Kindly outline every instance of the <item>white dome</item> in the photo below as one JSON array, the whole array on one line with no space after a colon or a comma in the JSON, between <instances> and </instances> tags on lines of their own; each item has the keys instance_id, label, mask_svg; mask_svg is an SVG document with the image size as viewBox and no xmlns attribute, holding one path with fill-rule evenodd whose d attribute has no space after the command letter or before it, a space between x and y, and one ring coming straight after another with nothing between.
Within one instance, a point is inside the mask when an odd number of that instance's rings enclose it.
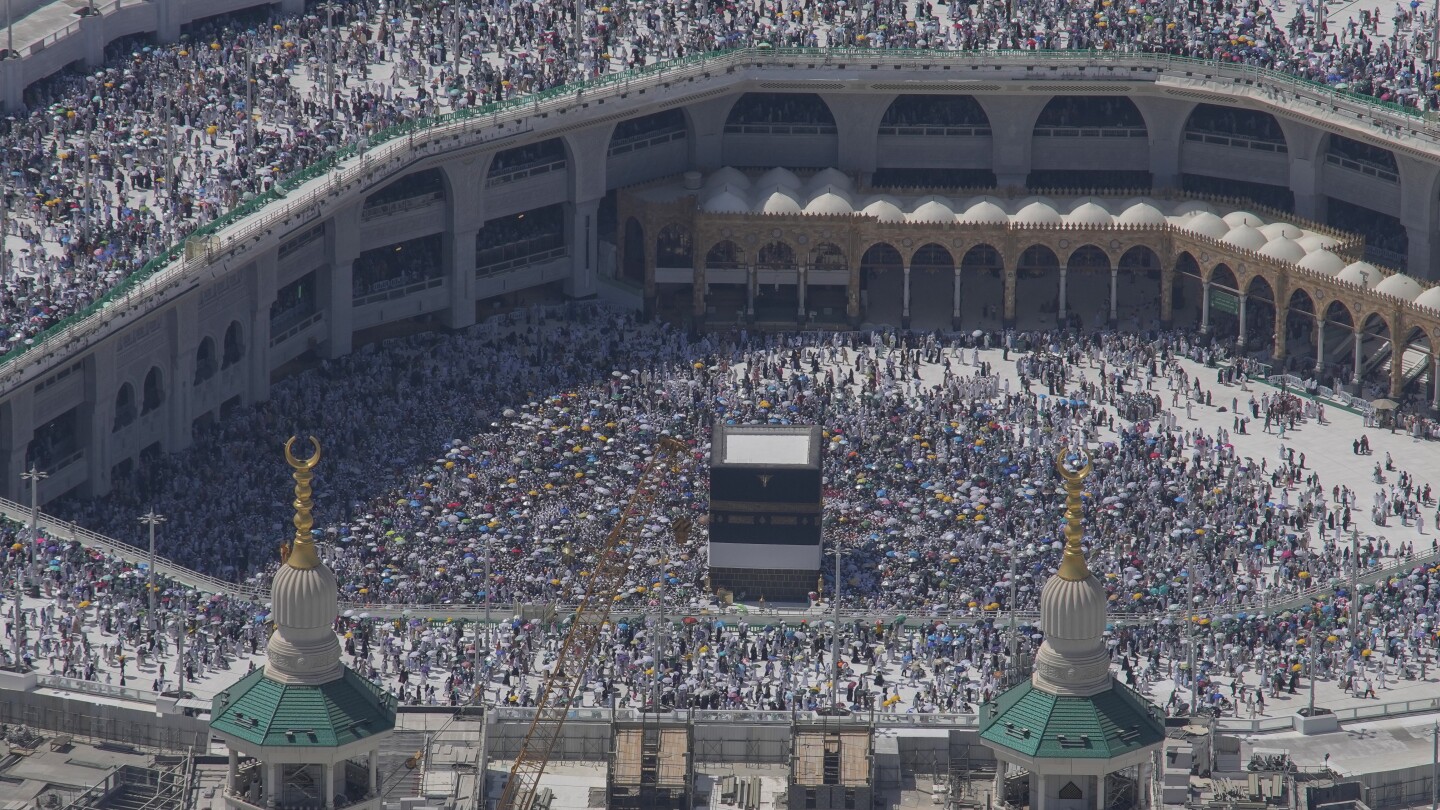
<instances>
[{"instance_id":1,"label":"white dome","mask_svg":"<svg viewBox=\"0 0 1440 810\"><path fill-rule=\"evenodd\" d=\"M727 185L747 191L751 185L750 178L738 169L726 166L711 174L705 181L704 188L711 189Z\"/></svg>"},{"instance_id":2,"label":"white dome","mask_svg":"<svg viewBox=\"0 0 1440 810\"><path fill-rule=\"evenodd\" d=\"M1031 225L1057 225L1062 224L1063 220L1052 204L1046 201L1036 200L1017 210L1014 219L1016 223Z\"/></svg>"},{"instance_id":3,"label":"white dome","mask_svg":"<svg viewBox=\"0 0 1440 810\"><path fill-rule=\"evenodd\" d=\"M330 627L338 613L338 590L336 578L331 570L324 565L307 569L298 569L282 564L274 577L271 592L272 618L277 626L304 629L312 629L318 627Z\"/></svg>"},{"instance_id":4,"label":"white dome","mask_svg":"<svg viewBox=\"0 0 1440 810\"><path fill-rule=\"evenodd\" d=\"M1261 255L1278 260L1293 263L1297 262L1306 255L1305 249L1292 240L1284 237L1277 237L1270 240L1258 251Z\"/></svg>"},{"instance_id":5,"label":"white dome","mask_svg":"<svg viewBox=\"0 0 1440 810\"><path fill-rule=\"evenodd\" d=\"M1318 233L1308 232L1295 240L1299 244L1309 252L1325 249L1329 249L1339 243L1336 239Z\"/></svg>"},{"instance_id":6,"label":"white dome","mask_svg":"<svg viewBox=\"0 0 1440 810\"><path fill-rule=\"evenodd\" d=\"M919 199L914 209L906 217L909 222L924 223L953 223L955 219L955 214L952 202L943 196L932 195Z\"/></svg>"},{"instance_id":7,"label":"white dome","mask_svg":"<svg viewBox=\"0 0 1440 810\"><path fill-rule=\"evenodd\" d=\"M716 190L700 203L700 207L703 212L714 214L748 214L752 212L752 206L739 190L726 186Z\"/></svg>"},{"instance_id":8,"label":"white dome","mask_svg":"<svg viewBox=\"0 0 1440 810\"><path fill-rule=\"evenodd\" d=\"M1196 200L1189 200L1177 204L1172 210L1173 215L1178 216L1189 216L1202 213L1214 214L1215 210L1213 206L1207 202Z\"/></svg>"},{"instance_id":9,"label":"white dome","mask_svg":"<svg viewBox=\"0 0 1440 810\"><path fill-rule=\"evenodd\" d=\"M1301 228L1289 223L1277 222L1264 225L1257 228L1271 240L1282 237L1291 240L1297 240L1306 234ZM1307 253L1310 248L1305 248Z\"/></svg>"},{"instance_id":10,"label":"white dome","mask_svg":"<svg viewBox=\"0 0 1440 810\"><path fill-rule=\"evenodd\" d=\"M1243 226L1248 226L1253 228L1257 228L1264 224L1264 220L1252 213L1244 211L1234 211L1223 216L1222 219L1233 228Z\"/></svg>"},{"instance_id":11,"label":"white dome","mask_svg":"<svg viewBox=\"0 0 1440 810\"><path fill-rule=\"evenodd\" d=\"M827 187L827 190L814 196L805 207L805 213L810 214L839 215L853 214L853 206L847 195L840 191Z\"/></svg>"},{"instance_id":12,"label":"white dome","mask_svg":"<svg viewBox=\"0 0 1440 810\"><path fill-rule=\"evenodd\" d=\"M1043 587L1040 598L1041 626L1046 637L1067 640L1101 639L1105 630L1107 598L1104 588L1092 573L1083 580L1075 581L1064 579L1057 575L1050 577Z\"/></svg>"},{"instance_id":13,"label":"white dome","mask_svg":"<svg viewBox=\"0 0 1440 810\"><path fill-rule=\"evenodd\" d=\"M1344 267L1336 277L1338 280L1359 285L1366 288L1372 288L1379 284L1384 275L1374 266L1364 261L1358 261Z\"/></svg>"},{"instance_id":14,"label":"white dome","mask_svg":"<svg viewBox=\"0 0 1440 810\"><path fill-rule=\"evenodd\" d=\"M781 167L775 167L766 172L756 181L754 185L761 188L773 186L782 186L786 188L798 190L803 185L797 176L788 169Z\"/></svg>"},{"instance_id":15,"label":"white dome","mask_svg":"<svg viewBox=\"0 0 1440 810\"><path fill-rule=\"evenodd\" d=\"M968 224L1008 224L1009 217L1003 208L995 203L988 200L982 200L971 205L957 218L960 222Z\"/></svg>"},{"instance_id":16,"label":"white dome","mask_svg":"<svg viewBox=\"0 0 1440 810\"><path fill-rule=\"evenodd\" d=\"M1315 249L1296 262L1298 266L1304 269L1331 276L1338 274L1345 266L1345 261L1334 253L1323 249Z\"/></svg>"},{"instance_id":17,"label":"white dome","mask_svg":"<svg viewBox=\"0 0 1440 810\"><path fill-rule=\"evenodd\" d=\"M869 199L861 211L864 215L876 217L881 223L900 223L905 221L905 216L897 201L887 196L882 196Z\"/></svg>"},{"instance_id":18,"label":"white dome","mask_svg":"<svg viewBox=\"0 0 1440 810\"><path fill-rule=\"evenodd\" d=\"M1395 296L1406 301L1415 301L1425 290L1415 279L1403 274L1396 274L1387 277L1374 287L1374 291Z\"/></svg>"},{"instance_id":19,"label":"white dome","mask_svg":"<svg viewBox=\"0 0 1440 810\"><path fill-rule=\"evenodd\" d=\"M1413 302L1417 306L1427 307L1434 310L1440 310L1440 287L1433 287L1421 293Z\"/></svg>"},{"instance_id":20,"label":"white dome","mask_svg":"<svg viewBox=\"0 0 1440 810\"><path fill-rule=\"evenodd\" d=\"M1128 205L1115 219L1116 223L1122 225L1165 225L1168 221L1162 212L1154 205L1148 202L1138 201Z\"/></svg>"},{"instance_id":21,"label":"white dome","mask_svg":"<svg viewBox=\"0 0 1440 810\"><path fill-rule=\"evenodd\" d=\"M284 683L319 685L344 676L340 646L332 626L338 614L338 593L336 577L324 564L312 568L298 569L282 563L273 580L271 592L272 612L275 628L267 643L266 676Z\"/></svg>"},{"instance_id":22,"label":"white dome","mask_svg":"<svg viewBox=\"0 0 1440 810\"><path fill-rule=\"evenodd\" d=\"M1110 212L1094 198L1087 198L1072 207L1065 220L1072 224L1096 227L1111 227L1114 223L1114 219Z\"/></svg>"},{"instance_id":23,"label":"white dome","mask_svg":"<svg viewBox=\"0 0 1440 810\"><path fill-rule=\"evenodd\" d=\"M1200 212L1179 221L1180 227L1191 232L1214 239L1222 239L1230 229L1221 218L1211 212Z\"/></svg>"},{"instance_id":24,"label":"white dome","mask_svg":"<svg viewBox=\"0 0 1440 810\"><path fill-rule=\"evenodd\" d=\"M852 179L842 171L834 168L824 168L809 178L805 185L806 190L813 193L826 186L833 186L847 191L854 191L854 185Z\"/></svg>"},{"instance_id":25,"label":"white dome","mask_svg":"<svg viewBox=\"0 0 1440 810\"><path fill-rule=\"evenodd\" d=\"M1052 575L1044 585L1040 599L1041 626L1044 633L1044 640L1037 654L1032 682L1036 689L1052 694L1093 695L1110 688L1111 680L1109 656L1104 637L1107 601L1105 589L1092 573L1082 580L1073 581Z\"/></svg>"},{"instance_id":26,"label":"white dome","mask_svg":"<svg viewBox=\"0 0 1440 810\"><path fill-rule=\"evenodd\" d=\"M772 186L763 190L756 196L757 208L762 213L775 215L798 214L802 212L802 206L793 191L779 186Z\"/></svg>"},{"instance_id":27,"label":"white dome","mask_svg":"<svg viewBox=\"0 0 1440 810\"><path fill-rule=\"evenodd\" d=\"M1239 225L1230 229L1220 240L1225 243L1235 247L1247 250L1257 250L1265 245L1268 241L1263 234L1256 229L1246 225Z\"/></svg>"}]
</instances>

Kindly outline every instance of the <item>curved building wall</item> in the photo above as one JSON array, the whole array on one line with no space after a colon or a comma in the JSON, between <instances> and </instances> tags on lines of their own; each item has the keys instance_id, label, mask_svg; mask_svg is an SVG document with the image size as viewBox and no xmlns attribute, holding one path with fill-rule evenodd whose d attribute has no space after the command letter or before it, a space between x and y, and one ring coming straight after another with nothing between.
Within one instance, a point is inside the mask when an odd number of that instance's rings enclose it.
<instances>
[{"instance_id":1,"label":"curved building wall","mask_svg":"<svg viewBox=\"0 0 1440 810\"><path fill-rule=\"evenodd\" d=\"M222 232L187 261L164 270L95 318L0 367L0 494L21 495L20 474L41 428L62 415L77 435L46 450L42 501L78 487L93 494L109 490L112 469L147 453L182 449L197 421L220 417L227 408L265 399L272 376L303 355L334 357L350 352L359 331L410 321L453 329L474 323L478 307L508 294L550 284L573 298L605 297L641 305L642 290L611 279L627 259L625 246L601 244L602 204L614 190L688 170L711 172L725 165L833 167L862 181L906 151L927 164L992 170L1001 189L1018 190L1036 168L1072 166L1093 148L1110 149L1102 167L1147 172L1156 190L1178 188L1185 172L1289 186L1297 220L1323 222L1327 196L1398 216L1409 237L1409 265L1418 277L1433 273L1440 145L1414 118L1302 88L1240 83L1227 66L1171 65L1163 58L936 54L935 58L747 52L719 55L682 67L442 126L382 145ZM1144 134L1035 135L1038 117L1053 97L1123 94L1143 116ZM949 132L881 132L884 115L901 92L935 94L961 89L983 108L987 126ZM1285 133L1285 152L1186 139L1186 120L1199 103L1247 107L1273 114ZM746 92L815 93L834 114L834 125L806 131L733 131L729 111ZM485 223L555 204L564 213L554 234L518 253L485 241ZM1331 132L1393 151L1399 171L1393 180L1327 160ZM616 123L673 108L683 110L685 126L611 149ZM421 269L401 265L357 296L356 273L372 274L375 251L416 244L430 252ZM403 177L429 169L442 173L445 191L365 207L366 198ZM497 154L558 138L564 149L532 163L506 158L492 171ZM1400 322L1409 311L1401 300L1369 292L1372 310ZM640 264L654 268L654 236L629 249ZM232 324L238 324L241 351L226 362L223 348ZM198 346L212 338L221 361L212 371ZM146 381L156 369L162 384L146 408ZM1416 309L1410 320L1433 317Z\"/></svg>"}]
</instances>

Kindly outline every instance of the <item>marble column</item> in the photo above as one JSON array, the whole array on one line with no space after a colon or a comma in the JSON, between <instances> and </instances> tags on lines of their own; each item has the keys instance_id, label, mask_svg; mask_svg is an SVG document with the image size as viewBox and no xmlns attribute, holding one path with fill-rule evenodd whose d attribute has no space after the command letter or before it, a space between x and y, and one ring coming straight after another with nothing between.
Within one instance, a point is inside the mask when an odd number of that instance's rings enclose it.
<instances>
[{"instance_id":1,"label":"marble column","mask_svg":"<svg viewBox=\"0 0 1440 810\"><path fill-rule=\"evenodd\" d=\"M1062 267L1059 270L1059 289L1057 309L1057 323L1063 323L1066 317L1067 307L1067 281L1068 273L1066 268Z\"/></svg>"},{"instance_id":2,"label":"marble column","mask_svg":"<svg viewBox=\"0 0 1440 810\"><path fill-rule=\"evenodd\" d=\"M1237 346L1243 347L1245 343L1246 324L1247 294L1241 293L1237 295L1238 303L1237 312L1239 323L1237 331L1236 342Z\"/></svg>"},{"instance_id":3,"label":"marble column","mask_svg":"<svg viewBox=\"0 0 1440 810\"><path fill-rule=\"evenodd\" d=\"M1432 407L1440 410L1440 352L1432 351L1432 385L1433 389L1432 398Z\"/></svg>"},{"instance_id":4,"label":"marble column","mask_svg":"<svg viewBox=\"0 0 1440 810\"><path fill-rule=\"evenodd\" d=\"M1109 319L1112 324L1118 320L1118 269L1113 267L1110 271L1110 289L1109 312Z\"/></svg>"},{"instance_id":5,"label":"marble column","mask_svg":"<svg viewBox=\"0 0 1440 810\"><path fill-rule=\"evenodd\" d=\"M1202 315L1200 328L1202 333L1208 333L1210 329L1210 293L1211 283L1205 280L1202 284Z\"/></svg>"},{"instance_id":6,"label":"marble column","mask_svg":"<svg viewBox=\"0 0 1440 810\"><path fill-rule=\"evenodd\" d=\"M1361 382L1361 369L1363 358L1363 330L1357 327L1354 331L1353 362L1353 366L1351 384L1358 386Z\"/></svg>"},{"instance_id":7,"label":"marble column","mask_svg":"<svg viewBox=\"0 0 1440 810\"><path fill-rule=\"evenodd\" d=\"M961 267L958 266L954 268L954 275L952 293L952 329L959 329L961 320Z\"/></svg>"},{"instance_id":8,"label":"marble column","mask_svg":"<svg viewBox=\"0 0 1440 810\"><path fill-rule=\"evenodd\" d=\"M902 328L908 329L910 325L910 279L911 269L909 265L903 266L902 299Z\"/></svg>"}]
</instances>

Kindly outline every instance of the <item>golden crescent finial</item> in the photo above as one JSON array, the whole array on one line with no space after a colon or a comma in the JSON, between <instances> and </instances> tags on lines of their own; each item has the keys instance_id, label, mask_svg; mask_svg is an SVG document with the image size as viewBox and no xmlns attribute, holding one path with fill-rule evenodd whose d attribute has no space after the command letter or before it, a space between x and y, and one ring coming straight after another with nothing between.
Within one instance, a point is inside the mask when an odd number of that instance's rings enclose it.
<instances>
[{"instance_id":1,"label":"golden crescent finial","mask_svg":"<svg viewBox=\"0 0 1440 810\"><path fill-rule=\"evenodd\" d=\"M1070 471L1064 464L1065 453L1057 455L1055 464L1058 473L1065 482L1066 496L1066 508L1065 512L1066 526L1064 532L1066 539L1061 562L1057 574L1060 578L1071 581L1081 581L1090 576L1083 552L1083 481L1092 471L1091 457L1082 446L1075 453L1085 460L1080 470Z\"/></svg>"},{"instance_id":2,"label":"golden crescent finial","mask_svg":"<svg viewBox=\"0 0 1440 810\"><path fill-rule=\"evenodd\" d=\"M1059 454L1056 458L1056 468L1060 476L1067 482L1079 482L1088 476L1092 470L1092 465L1090 455L1085 449L1081 448L1075 453L1084 459L1084 464L1079 470L1071 471L1065 465L1065 454Z\"/></svg>"},{"instance_id":3,"label":"golden crescent finial","mask_svg":"<svg viewBox=\"0 0 1440 810\"><path fill-rule=\"evenodd\" d=\"M282 563L296 569L309 569L319 566L320 562L311 533L313 526L313 506L311 482L314 476L314 469L321 459L321 445L314 436L309 437L315 453L303 461L295 457L293 449L298 437L291 436L286 442L284 448L285 459L293 469L295 499L293 503L295 514L292 521L296 531L287 556L282 552Z\"/></svg>"},{"instance_id":4,"label":"golden crescent finial","mask_svg":"<svg viewBox=\"0 0 1440 810\"><path fill-rule=\"evenodd\" d=\"M298 438L292 435L286 442L284 447L285 459L292 468L299 470L311 470L317 466L321 458L321 446L315 436L308 437L314 449L314 453L307 459L302 461L293 454L293 447Z\"/></svg>"}]
</instances>

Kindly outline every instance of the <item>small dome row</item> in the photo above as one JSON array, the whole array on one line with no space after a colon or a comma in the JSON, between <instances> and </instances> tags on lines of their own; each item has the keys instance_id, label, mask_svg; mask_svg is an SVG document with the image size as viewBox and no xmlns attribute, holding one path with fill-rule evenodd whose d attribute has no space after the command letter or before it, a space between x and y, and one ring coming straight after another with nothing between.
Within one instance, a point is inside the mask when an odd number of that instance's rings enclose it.
<instances>
[{"instance_id":1,"label":"small dome row","mask_svg":"<svg viewBox=\"0 0 1440 810\"><path fill-rule=\"evenodd\" d=\"M1136 197L1117 206L1121 213L1115 215L1103 200L1087 196L1071 203L1067 214L1061 214L1054 202L1042 197L1027 197L1015 203L1014 223L1039 226L1070 224L1098 227L1172 224L1230 245L1421 305L1440 310L1440 287L1426 289L1408 275L1384 275L1377 267L1362 261L1349 263L1329 250L1338 240L1283 222L1268 222L1245 210L1219 215L1212 205L1201 201L1185 201L1174 206L1168 218L1152 200ZM984 224L1004 225L1012 221L1001 199L986 196L971 198L961 207L942 195L930 195L916 200L907 214L902 201L889 195L874 195L855 205L853 180L838 169L826 168L804 181L786 168L773 168L754 181L737 169L725 167L712 174L704 183L700 208L707 213L846 215L858 213L885 223Z\"/></svg>"},{"instance_id":2,"label":"small dome row","mask_svg":"<svg viewBox=\"0 0 1440 810\"><path fill-rule=\"evenodd\" d=\"M816 190L825 186L832 186L853 192L853 182L850 177L838 169L828 168L821 170L804 182L791 171L782 167L770 169L753 182L746 174L732 167L724 167L711 174L706 180L703 188L708 191L726 185L739 189L766 188L776 186L810 195Z\"/></svg>"}]
</instances>

